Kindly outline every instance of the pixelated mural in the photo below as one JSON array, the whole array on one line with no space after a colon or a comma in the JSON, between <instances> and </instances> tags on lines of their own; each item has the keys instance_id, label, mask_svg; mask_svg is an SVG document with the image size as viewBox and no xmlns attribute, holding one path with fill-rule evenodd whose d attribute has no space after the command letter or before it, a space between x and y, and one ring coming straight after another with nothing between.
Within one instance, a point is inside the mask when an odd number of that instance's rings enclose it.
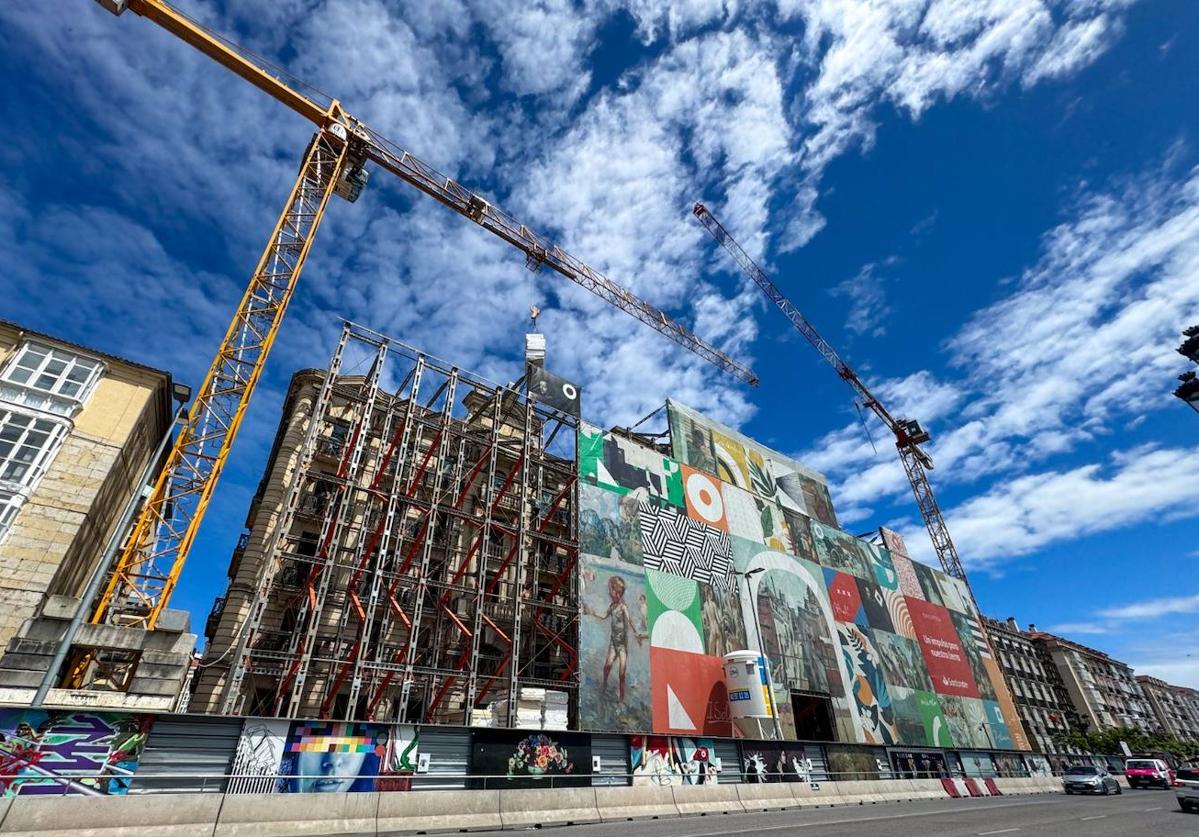
<instances>
[{"instance_id":1,"label":"pixelated mural","mask_svg":"<svg viewBox=\"0 0 1199 837\"><path fill-rule=\"evenodd\" d=\"M317 721L297 721L291 723L280 762L279 772L283 778L282 791L290 793L337 793L403 789L414 769L417 757L417 730L414 726L373 723Z\"/></svg>"}]
</instances>

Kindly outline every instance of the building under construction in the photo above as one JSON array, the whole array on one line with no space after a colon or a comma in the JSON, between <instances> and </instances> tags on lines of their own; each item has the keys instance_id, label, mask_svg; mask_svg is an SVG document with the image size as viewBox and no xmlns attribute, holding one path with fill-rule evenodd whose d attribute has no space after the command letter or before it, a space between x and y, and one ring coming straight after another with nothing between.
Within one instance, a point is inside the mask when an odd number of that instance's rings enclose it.
<instances>
[{"instance_id":1,"label":"building under construction","mask_svg":"<svg viewBox=\"0 0 1199 837\"><path fill-rule=\"evenodd\" d=\"M571 707L577 690L577 410L560 411L528 397L524 379L504 387L348 323L327 368L294 374L264 477L253 500L244 534L230 562L228 593L217 601L205 629L209 642L192 701L193 710L293 717L469 724L472 707L499 706L512 717L495 717L497 725L513 727L522 688L564 692ZM527 368L538 381L546 375L535 358Z\"/></svg>"}]
</instances>

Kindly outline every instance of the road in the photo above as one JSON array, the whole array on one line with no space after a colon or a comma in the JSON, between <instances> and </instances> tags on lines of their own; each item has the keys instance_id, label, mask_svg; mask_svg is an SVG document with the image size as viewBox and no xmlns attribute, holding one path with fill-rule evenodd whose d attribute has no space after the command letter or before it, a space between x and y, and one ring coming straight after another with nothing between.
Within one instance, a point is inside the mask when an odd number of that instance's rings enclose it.
<instances>
[{"instance_id":1,"label":"road","mask_svg":"<svg viewBox=\"0 0 1199 837\"><path fill-rule=\"evenodd\" d=\"M1193 837L1199 833L1199 815L1180 812L1174 793L1157 790L1125 791L1122 795L1106 797L1065 796L1061 794L956 800L948 799L749 814L714 815L564 827L562 837L626 837L632 831L639 837L782 837L786 835L833 837L897 837L904 834L925 837L1112 837L1149 833L1157 837ZM497 837L512 837L510 832L479 832Z\"/></svg>"}]
</instances>

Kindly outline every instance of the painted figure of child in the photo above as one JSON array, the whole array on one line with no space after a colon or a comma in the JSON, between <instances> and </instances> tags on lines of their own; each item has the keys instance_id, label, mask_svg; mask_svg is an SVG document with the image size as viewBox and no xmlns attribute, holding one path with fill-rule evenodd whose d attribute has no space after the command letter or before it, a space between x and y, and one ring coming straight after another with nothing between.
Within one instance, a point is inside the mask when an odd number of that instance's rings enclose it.
<instances>
[{"instance_id":1,"label":"painted figure of child","mask_svg":"<svg viewBox=\"0 0 1199 837\"><path fill-rule=\"evenodd\" d=\"M624 599L626 588L626 582L618 576L611 576L608 580L609 605L606 611L601 613L586 609L588 614L596 618L609 621L610 629L610 643L603 669L603 691L607 691L609 677L614 663L618 666L619 699L623 702L625 698L628 655L628 637L631 632L640 646L647 636L638 632L631 613Z\"/></svg>"}]
</instances>

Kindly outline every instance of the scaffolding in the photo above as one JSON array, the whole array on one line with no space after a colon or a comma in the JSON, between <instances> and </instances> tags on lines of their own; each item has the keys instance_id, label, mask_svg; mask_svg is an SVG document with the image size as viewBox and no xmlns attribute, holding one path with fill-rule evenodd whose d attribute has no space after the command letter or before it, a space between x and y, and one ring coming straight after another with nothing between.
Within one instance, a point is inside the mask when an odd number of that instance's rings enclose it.
<instances>
[{"instance_id":1,"label":"scaffolding","mask_svg":"<svg viewBox=\"0 0 1199 837\"><path fill-rule=\"evenodd\" d=\"M572 720L577 716L578 545L576 444L577 420L528 398L522 379L502 387L353 323L345 324L327 370L321 372L302 438L280 510L265 537L256 589L231 645L220 711L282 717L469 724L473 709L493 704L507 707L497 725L516 726L517 699L525 688L567 691Z\"/></svg>"}]
</instances>

